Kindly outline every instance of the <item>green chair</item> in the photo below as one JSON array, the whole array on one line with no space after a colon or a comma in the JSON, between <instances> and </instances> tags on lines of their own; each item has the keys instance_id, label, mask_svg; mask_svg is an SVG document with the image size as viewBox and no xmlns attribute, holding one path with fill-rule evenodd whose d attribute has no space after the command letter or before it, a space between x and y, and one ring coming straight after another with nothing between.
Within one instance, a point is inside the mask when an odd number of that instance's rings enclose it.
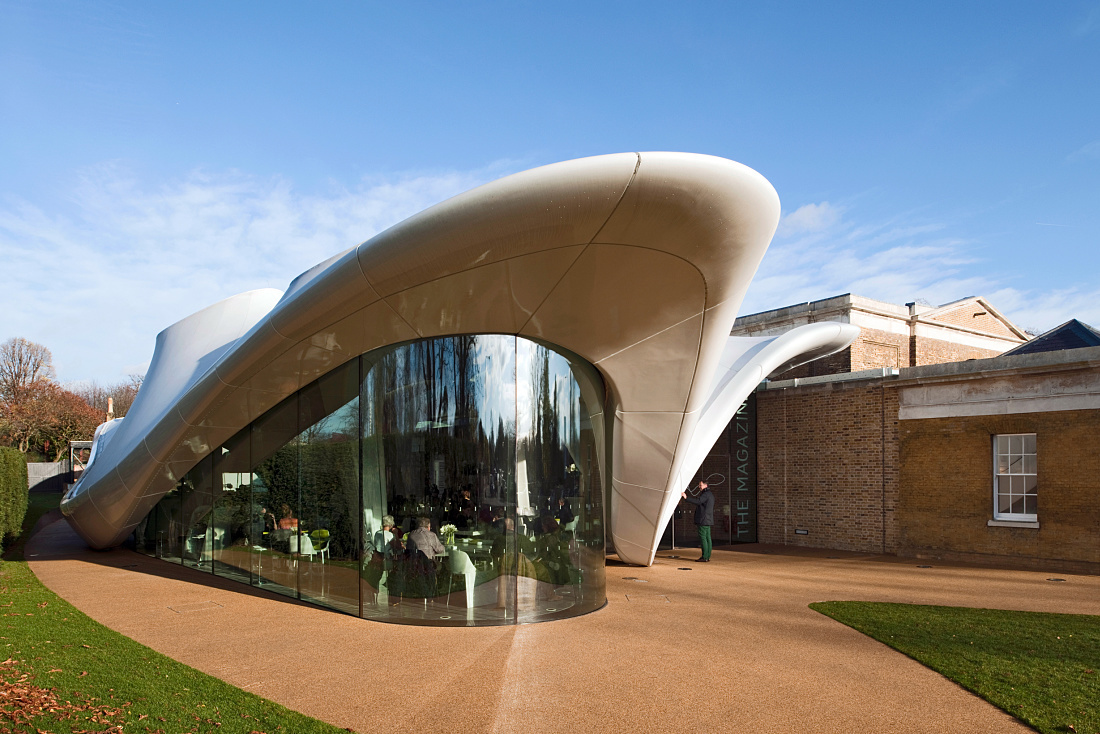
<instances>
[{"instance_id":1,"label":"green chair","mask_svg":"<svg viewBox=\"0 0 1100 734\"><path fill-rule=\"evenodd\" d=\"M326 558L329 554L331 538L330 533L327 529L319 529L311 532L310 535L314 551L318 555L320 555L323 564Z\"/></svg>"}]
</instances>

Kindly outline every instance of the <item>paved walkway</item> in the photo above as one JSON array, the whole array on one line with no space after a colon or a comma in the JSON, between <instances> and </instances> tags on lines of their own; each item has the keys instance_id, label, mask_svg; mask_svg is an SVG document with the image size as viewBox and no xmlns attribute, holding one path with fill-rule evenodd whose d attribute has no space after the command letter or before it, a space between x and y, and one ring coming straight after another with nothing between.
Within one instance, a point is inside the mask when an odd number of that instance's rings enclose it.
<instances>
[{"instance_id":1,"label":"paved walkway","mask_svg":"<svg viewBox=\"0 0 1100 734\"><path fill-rule=\"evenodd\" d=\"M617 732L706 731L799 732L1010 732L1031 730L921 665L806 607L817 600L870 600L1100 614L1100 577L1057 574L1065 583L1046 581L1055 574L939 565L926 569L909 559L753 545L715 552L712 564L691 563L663 551L651 569L608 563L608 607L576 619L521 626L463 629L414 627L375 623L321 610L124 550L90 552L64 522L54 522L32 539L26 552L34 572L50 588L105 625L178 660L296 710L358 732Z\"/></svg>"}]
</instances>

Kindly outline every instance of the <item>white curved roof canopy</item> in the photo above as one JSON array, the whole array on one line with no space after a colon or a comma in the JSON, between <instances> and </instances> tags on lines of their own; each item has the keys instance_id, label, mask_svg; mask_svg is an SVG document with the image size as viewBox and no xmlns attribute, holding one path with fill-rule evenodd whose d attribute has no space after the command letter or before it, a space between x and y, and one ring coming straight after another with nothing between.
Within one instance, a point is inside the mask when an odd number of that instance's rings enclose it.
<instances>
[{"instance_id":1,"label":"white curved roof canopy","mask_svg":"<svg viewBox=\"0 0 1100 734\"><path fill-rule=\"evenodd\" d=\"M126 419L97 434L94 460L62 502L63 513L91 546L101 548L119 544L167 491L205 455L290 394L348 360L373 349L408 340L458 334L500 333L517 335L565 347L595 365L606 383L613 412L611 526L616 550L624 561L648 565L680 494L735 411L760 380L777 370L845 348L859 331L847 324L812 324L776 338L734 338L729 336L740 302L776 228L781 207L773 187L755 171L727 159L683 153L625 153L564 162L513 175L452 198L305 272L285 292L258 290L235 296L198 312L161 332L146 380Z\"/></svg>"}]
</instances>

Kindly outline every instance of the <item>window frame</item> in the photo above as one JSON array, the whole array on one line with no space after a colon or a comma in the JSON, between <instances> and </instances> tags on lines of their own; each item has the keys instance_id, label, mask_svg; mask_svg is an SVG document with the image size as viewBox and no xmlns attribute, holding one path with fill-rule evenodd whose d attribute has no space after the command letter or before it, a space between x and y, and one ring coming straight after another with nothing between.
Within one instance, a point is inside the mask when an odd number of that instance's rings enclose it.
<instances>
[{"instance_id":1,"label":"window frame","mask_svg":"<svg viewBox=\"0 0 1100 734\"><path fill-rule=\"evenodd\" d=\"M993 476L992 489L993 521L1009 523L1038 523L1038 449L1036 433L1012 433L1010 434L992 434L991 439L992 470ZM1025 510L1028 503L1027 497L1034 497L1034 512L1011 512L1011 499L1009 512L1000 511L1001 498L1006 495L1010 497L1019 496L1023 498ZM1002 482L1007 479L1010 485L1013 477L1020 477L1024 490L1023 494L1012 492L1002 492ZM1020 453L1014 453L1010 443L1013 438L1023 439ZM1001 453L999 439L1009 439L1009 451ZM1024 471L1011 471L1013 464L1012 457L1018 457L1020 466ZM1008 471L999 471L1002 456L1006 458L1006 466ZM1028 476L1034 479L1029 489L1027 480ZM1032 451L1028 451L1029 437ZM1031 462L1027 462L1027 457L1031 457ZM1034 471L1026 471L1030 467Z\"/></svg>"}]
</instances>

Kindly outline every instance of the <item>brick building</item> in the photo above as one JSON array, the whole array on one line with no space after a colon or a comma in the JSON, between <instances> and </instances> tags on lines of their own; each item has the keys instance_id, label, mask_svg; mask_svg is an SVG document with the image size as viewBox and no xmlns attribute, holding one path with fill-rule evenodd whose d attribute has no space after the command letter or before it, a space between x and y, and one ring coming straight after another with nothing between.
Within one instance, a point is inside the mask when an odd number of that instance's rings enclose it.
<instances>
[{"instance_id":1,"label":"brick building","mask_svg":"<svg viewBox=\"0 0 1100 734\"><path fill-rule=\"evenodd\" d=\"M822 321L838 321L860 326L861 336L847 349L831 357L813 362L781 375L779 379L808 377L885 367L900 368L992 357L1023 344L1030 336L1013 324L982 297L969 297L936 307L912 303L903 306L849 294L740 317L736 320L732 336L764 336L782 333L800 325Z\"/></svg>"},{"instance_id":2,"label":"brick building","mask_svg":"<svg viewBox=\"0 0 1100 734\"><path fill-rule=\"evenodd\" d=\"M1069 572L1100 573L1100 348L1090 327L1072 321L1025 344L1024 334L977 297L904 317L896 306L897 321L913 328L908 340L896 339L898 357L918 362L949 354L976 355L978 337L1016 344L1019 352L900 367L887 363L856 371L883 339L885 328L865 333L832 367L832 374L794 376L792 372L762 384L728 432L716 445L702 471L718 478L716 539L770 543ZM773 323L786 319L791 326L826 314L858 320L867 319L868 299L845 296L770 312ZM677 545L691 545L694 535L689 512L680 512L673 529ZM760 314L747 317L745 327L768 328ZM970 319L984 330L950 326ZM948 325L935 339L931 334L941 319ZM879 313L891 305L871 301Z\"/></svg>"}]
</instances>

